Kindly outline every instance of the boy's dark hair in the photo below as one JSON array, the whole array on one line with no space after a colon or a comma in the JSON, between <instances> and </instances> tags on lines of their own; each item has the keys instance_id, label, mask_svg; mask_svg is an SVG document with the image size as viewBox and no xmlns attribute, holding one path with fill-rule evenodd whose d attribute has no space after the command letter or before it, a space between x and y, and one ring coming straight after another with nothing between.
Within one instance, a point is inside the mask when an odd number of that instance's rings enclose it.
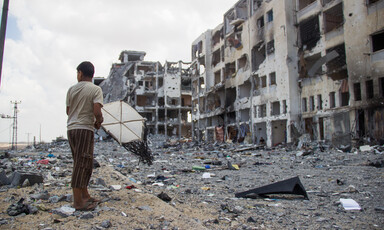
<instances>
[{"instance_id":1,"label":"boy's dark hair","mask_svg":"<svg viewBox=\"0 0 384 230\"><path fill-rule=\"evenodd\" d=\"M85 62L80 63L77 68L77 71L81 71L82 72L84 76L89 77L91 77L91 79L94 75L94 66L91 62L87 61L83 61Z\"/></svg>"}]
</instances>

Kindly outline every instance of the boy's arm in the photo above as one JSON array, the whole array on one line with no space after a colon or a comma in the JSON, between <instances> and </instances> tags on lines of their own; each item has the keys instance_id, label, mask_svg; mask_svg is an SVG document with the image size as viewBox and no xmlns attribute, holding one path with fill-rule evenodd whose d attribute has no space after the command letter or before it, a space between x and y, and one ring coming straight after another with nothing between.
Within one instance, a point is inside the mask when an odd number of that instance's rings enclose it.
<instances>
[{"instance_id":1,"label":"boy's arm","mask_svg":"<svg viewBox=\"0 0 384 230\"><path fill-rule=\"evenodd\" d=\"M96 119L95 124L94 122L94 126L97 130L98 129L100 128L103 121L103 118L101 110L102 106L100 103L94 103L94 107L93 109L94 115Z\"/></svg>"}]
</instances>

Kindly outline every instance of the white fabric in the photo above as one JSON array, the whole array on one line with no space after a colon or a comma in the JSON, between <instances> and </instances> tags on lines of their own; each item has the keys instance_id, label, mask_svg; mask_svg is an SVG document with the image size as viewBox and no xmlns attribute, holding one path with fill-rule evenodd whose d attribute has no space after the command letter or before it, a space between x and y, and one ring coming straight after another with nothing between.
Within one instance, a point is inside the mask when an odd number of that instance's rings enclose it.
<instances>
[{"instance_id":1,"label":"white fabric","mask_svg":"<svg viewBox=\"0 0 384 230\"><path fill-rule=\"evenodd\" d=\"M111 103L105 104L103 108L104 121L102 127L116 139L120 144L142 139L144 124L145 119L134 109L126 103L121 101L117 101Z\"/></svg>"}]
</instances>

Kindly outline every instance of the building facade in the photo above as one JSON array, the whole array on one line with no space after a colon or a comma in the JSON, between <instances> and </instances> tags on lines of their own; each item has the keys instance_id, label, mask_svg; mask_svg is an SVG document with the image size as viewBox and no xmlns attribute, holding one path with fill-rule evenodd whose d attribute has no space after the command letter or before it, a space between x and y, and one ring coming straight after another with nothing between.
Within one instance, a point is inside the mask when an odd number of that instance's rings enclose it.
<instances>
[{"instance_id":1,"label":"building facade","mask_svg":"<svg viewBox=\"0 0 384 230\"><path fill-rule=\"evenodd\" d=\"M223 23L199 36L192 44L192 132L195 140L204 141L231 141L254 143L266 142L268 146L297 141L298 137L305 133L309 134L312 140L327 140L339 144L349 144L351 140L366 137L378 140L383 139L383 105L384 49L383 45L384 13L384 0L361 0L357 1L329 0L300 0L282 1L240 0L224 14Z\"/></svg>"},{"instance_id":2,"label":"building facade","mask_svg":"<svg viewBox=\"0 0 384 230\"><path fill-rule=\"evenodd\" d=\"M127 102L139 112L142 116L146 118L146 123L150 134L155 135L162 135L166 138L175 137L173 138L191 137L191 123L190 119L191 103L191 82L189 70L189 63L177 62L167 62L163 65L157 62L144 61L145 52L133 51L122 51L119 58L120 62L112 65L109 76L100 84L104 94L104 103L122 100Z\"/></svg>"},{"instance_id":3,"label":"building facade","mask_svg":"<svg viewBox=\"0 0 384 230\"><path fill-rule=\"evenodd\" d=\"M367 140L383 141L384 135L384 0L239 0L223 16L223 22L213 29L208 30L195 39L191 47L191 63L167 62L163 65L158 62L144 61L145 52L131 51L123 51L120 55L120 63L113 64L108 78L100 84L104 93L105 103L120 100L126 101L145 117L151 134L161 134L166 137L189 138L201 142L242 142L272 146L284 143L297 142L301 135L306 134L314 141L328 141L338 145L349 145L352 141Z\"/></svg>"}]
</instances>

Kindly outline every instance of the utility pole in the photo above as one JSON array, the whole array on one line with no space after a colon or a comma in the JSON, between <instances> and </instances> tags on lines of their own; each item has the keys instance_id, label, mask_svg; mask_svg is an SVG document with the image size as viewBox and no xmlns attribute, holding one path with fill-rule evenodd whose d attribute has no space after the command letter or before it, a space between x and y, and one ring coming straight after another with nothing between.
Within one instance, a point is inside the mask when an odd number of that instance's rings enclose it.
<instances>
[{"instance_id":1,"label":"utility pole","mask_svg":"<svg viewBox=\"0 0 384 230\"><path fill-rule=\"evenodd\" d=\"M41 123L40 125L39 136L39 140L40 142L39 143L41 144Z\"/></svg>"},{"instance_id":2,"label":"utility pole","mask_svg":"<svg viewBox=\"0 0 384 230\"><path fill-rule=\"evenodd\" d=\"M3 3L2 17L1 21L0 36L0 86L1 84L2 66L3 60L4 48L6 32L6 28L7 22L8 12L9 0L4 0Z\"/></svg>"},{"instance_id":3,"label":"utility pole","mask_svg":"<svg viewBox=\"0 0 384 230\"><path fill-rule=\"evenodd\" d=\"M26 133L27 135L27 148L29 145L29 137L31 133Z\"/></svg>"},{"instance_id":4,"label":"utility pole","mask_svg":"<svg viewBox=\"0 0 384 230\"><path fill-rule=\"evenodd\" d=\"M13 127L12 144L12 150L17 150L17 114L18 112L17 105L21 103L21 101L13 101L13 102L11 101L12 104L14 104L14 110L13 123Z\"/></svg>"},{"instance_id":5,"label":"utility pole","mask_svg":"<svg viewBox=\"0 0 384 230\"><path fill-rule=\"evenodd\" d=\"M12 148L10 149L15 150L17 150L17 116L18 110L17 105L21 103L21 101L11 101L12 104L14 104L14 115L12 116L7 115L3 114L1 114L1 118L6 119L13 119L12 130L13 128L12 137L12 142L11 140Z\"/></svg>"}]
</instances>

